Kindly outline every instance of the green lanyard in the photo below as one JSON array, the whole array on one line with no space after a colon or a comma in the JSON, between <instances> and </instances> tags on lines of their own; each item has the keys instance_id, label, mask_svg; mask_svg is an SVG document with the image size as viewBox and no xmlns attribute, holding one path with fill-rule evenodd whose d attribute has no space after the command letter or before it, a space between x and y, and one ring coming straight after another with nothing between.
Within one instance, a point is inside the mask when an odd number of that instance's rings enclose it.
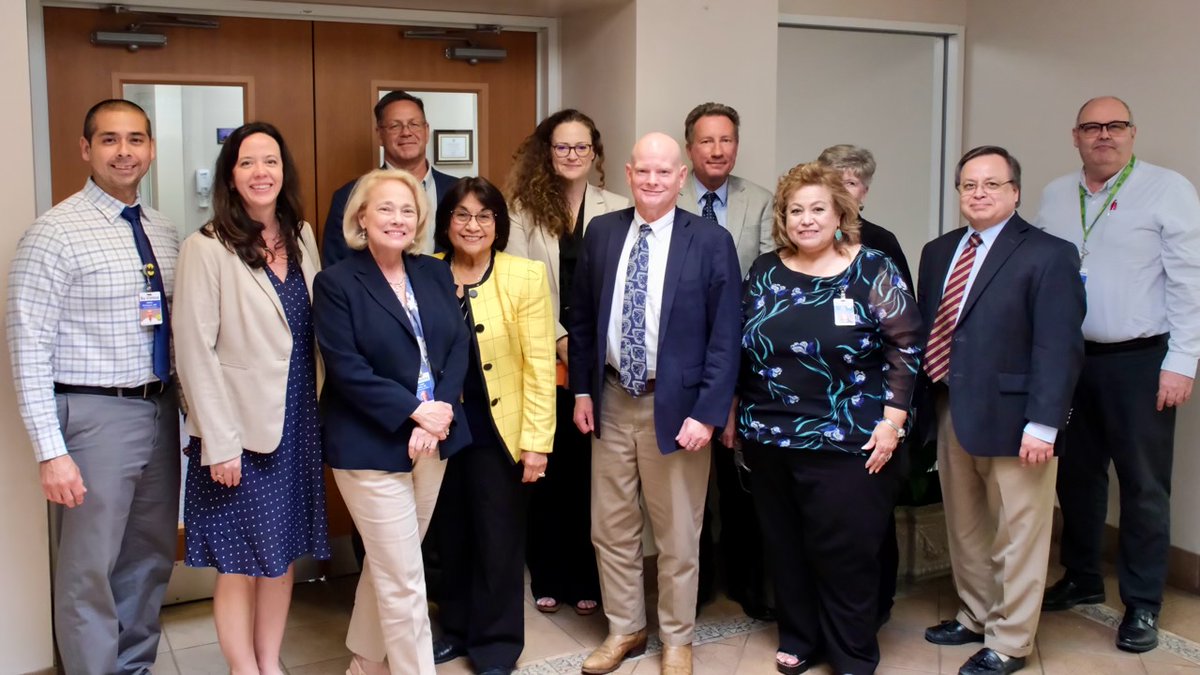
<instances>
[{"instance_id":1,"label":"green lanyard","mask_svg":"<svg viewBox=\"0 0 1200 675\"><path fill-rule=\"evenodd\" d=\"M1130 160L1121 172L1116 181L1110 189L1106 200L1096 216L1089 225L1086 218L1086 201L1087 191L1083 184L1079 184L1079 189L1081 220L1081 225L1083 233L1083 244L1080 252L1081 262L1088 254L1087 243L1092 231L1100 219L1113 203L1118 192L1133 170L1136 157L1132 155Z\"/></svg>"}]
</instances>

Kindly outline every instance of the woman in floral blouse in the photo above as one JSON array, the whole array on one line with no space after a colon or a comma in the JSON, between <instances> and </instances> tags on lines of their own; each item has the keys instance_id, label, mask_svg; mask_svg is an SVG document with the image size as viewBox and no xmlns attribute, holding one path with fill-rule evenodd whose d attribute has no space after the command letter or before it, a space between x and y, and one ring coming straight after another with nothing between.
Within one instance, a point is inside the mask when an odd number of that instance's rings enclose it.
<instances>
[{"instance_id":1,"label":"woman in floral blouse","mask_svg":"<svg viewBox=\"0 0 1200 675\"><path fill-rule=\"evenodd\" d=\"M879 567L877 556L892 505L896 476L886 468L904 431L919 360L920 316L910 291L894 263L881 252L860 245L857 209L838 172L814 163L797 166L781 179L776 192L774 236L779 250L761 256L748 272L744 290L743 356L738 395L725 434L727 442L741 441L751 473L754 496L775 573L780 640L776 669L786 674L803 672L820 654L839 673L873 673L880 659L875 624Z\"/></svg>"}]
</instances>

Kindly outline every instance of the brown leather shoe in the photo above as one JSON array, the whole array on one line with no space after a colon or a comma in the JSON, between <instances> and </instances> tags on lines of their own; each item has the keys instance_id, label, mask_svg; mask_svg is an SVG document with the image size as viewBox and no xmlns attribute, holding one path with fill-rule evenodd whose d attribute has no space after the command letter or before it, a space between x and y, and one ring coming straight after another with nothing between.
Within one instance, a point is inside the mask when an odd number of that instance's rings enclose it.
<instances>
[{"instance_id":1,"label":"brown leather shoe","mask_svg":"<svg viewBox=\"0 0 1200 675\"><path fill-rule=\"evenodd\" d=\"M692 675L692 644L677 646L664 645L661 657L661 675Z\"/></svg>"},{"instance_id":2,"label":"brown leather shoe","mask_svg":"<svg viewBox=\"0 0 1200 675\"><path fill-rule=\"evenodd\" d=\"M632 634L624 635L609 634L603 643L592 652L582 665L581 671L585 675L603 675L615 671L624 659L639 656L645 652L647 640L647 631L643 629Z\"/></svg>"}]
</instances>

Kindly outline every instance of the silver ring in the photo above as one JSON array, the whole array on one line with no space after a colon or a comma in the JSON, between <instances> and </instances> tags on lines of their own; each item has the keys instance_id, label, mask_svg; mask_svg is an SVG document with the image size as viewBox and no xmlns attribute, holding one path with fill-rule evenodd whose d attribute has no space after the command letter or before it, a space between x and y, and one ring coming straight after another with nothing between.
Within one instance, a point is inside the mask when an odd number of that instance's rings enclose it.
<instances>
[{"instance_id":1,"label":"silver ring","mask_svg":"<svg viewBox=\"0 0 1200 675\"><path fill-rule=\"evenodd\" d=\"M544 472L540 472L538 475L539 478L543 478L546 477L546 473Z\"/></svg>"}]
</instances>

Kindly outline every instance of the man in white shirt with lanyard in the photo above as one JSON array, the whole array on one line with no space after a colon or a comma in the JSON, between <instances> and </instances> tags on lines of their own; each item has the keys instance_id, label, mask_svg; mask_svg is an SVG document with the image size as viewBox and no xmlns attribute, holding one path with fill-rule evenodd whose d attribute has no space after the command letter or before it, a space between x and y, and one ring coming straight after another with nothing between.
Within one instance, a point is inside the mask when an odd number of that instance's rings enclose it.
<instances>
[{"instance_id":1,"label":"man in white shirt with lanyard","mask_svg":"<svg viewBox=\"0 0 1200 675\"><path fill-rule=\"evenodd\" d=\"M1080 110L1072 134L1084 167L1050 183L1044 192L1036 225L1078 246L1087 296L1087 314L1083 326L1087 352L1066 434L1067 451L1060 461L1057 490L1064 519L1060 559L1066 571L1062 579L1046 590L1042 610L1049 611L1102 602L1105 596L1100 558L1108 495L1108 465L1114 464L1120 487L1119 556L1117 566L1120 594L1126 609L1115 644L1124 651L1143 652L1155 648L1170 541L1170 494L1176 408L1190 399L1200 351L1200 200L1193 185L1179 173L1136 159L1132 151L1137 130L1129 106L1115 96L1090 99Z\"/></svg>"}]
</instances>

